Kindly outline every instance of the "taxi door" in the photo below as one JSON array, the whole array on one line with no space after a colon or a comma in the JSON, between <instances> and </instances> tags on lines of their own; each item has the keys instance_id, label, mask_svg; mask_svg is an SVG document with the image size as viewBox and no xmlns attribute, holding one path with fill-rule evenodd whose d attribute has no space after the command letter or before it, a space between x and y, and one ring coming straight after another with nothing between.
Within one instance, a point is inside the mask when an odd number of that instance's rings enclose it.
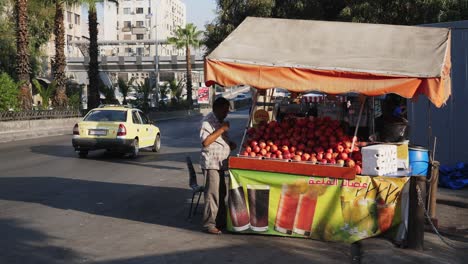
<instances>
[{"instance_id":1,"label":"taxi door","mask_svg":"<svg viewBox=\"0 0 468 264\"><path fill-rule=\"evenodd\" d=\"M138 113L141 119L142 123L141 125L143 130L144 138L143 142L145 147L152 146L154 143L155 138L156 134L155 135L155 130L148 117L142 111L138 111Z\"/></svg>"}]
</instances>

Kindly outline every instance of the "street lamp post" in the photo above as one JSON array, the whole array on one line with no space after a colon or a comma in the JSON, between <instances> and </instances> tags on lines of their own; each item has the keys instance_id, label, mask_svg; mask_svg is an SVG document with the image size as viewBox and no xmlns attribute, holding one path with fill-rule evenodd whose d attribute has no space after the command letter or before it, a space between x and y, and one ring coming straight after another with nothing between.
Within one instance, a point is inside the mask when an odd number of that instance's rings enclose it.
<instances>
[{"instance_id":1,"label":"street lamp post","mask_svg":"<svg viewBox=\"0 0 468 264\"><path fill-rule=\"evenodd\" d=\"M157 108L159 105L159 64L158 47L157 26L157 11L152 6L153 1L150 0L151 13L148 14L147 17L149 20L149 25L150 35L152 27L151 23L152 13L156 14L155 15L155 21L154 26L153 26L155 30L154 34L155 40L154 38L155 50L155 56L154 60L155 66L154 78L155 82L155 91L154 95L155 105Z\"/></svg>"}]
</instances>

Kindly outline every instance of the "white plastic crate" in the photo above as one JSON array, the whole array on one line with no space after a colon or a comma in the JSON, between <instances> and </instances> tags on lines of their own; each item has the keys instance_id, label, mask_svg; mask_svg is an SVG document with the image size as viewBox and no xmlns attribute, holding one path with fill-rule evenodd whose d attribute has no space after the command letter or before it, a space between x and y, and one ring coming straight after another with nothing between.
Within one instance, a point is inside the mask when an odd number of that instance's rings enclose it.
<instances>
[{"instance_id":1,"label":"white plastic crate","mask_svg":"<svg viewBox=\"0 0 468 264\"><path fill-rule=\"evenodd\" d=\"M362 158L362 165L363 163L362 174L365 175L371 175L375 176L388 174L397 172L398 168L397 159L397 146L393 145L383 144L378 144L361 148Z\"/></svg>"}]
</instances>

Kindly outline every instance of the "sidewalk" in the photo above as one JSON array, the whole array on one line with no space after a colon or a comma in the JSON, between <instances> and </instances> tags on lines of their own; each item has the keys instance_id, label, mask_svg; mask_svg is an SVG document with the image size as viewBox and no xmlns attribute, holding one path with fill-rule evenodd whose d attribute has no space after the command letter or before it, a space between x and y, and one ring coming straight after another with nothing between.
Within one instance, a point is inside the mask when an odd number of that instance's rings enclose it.
<instances>
[{"instance_id":1,"label":"sidewalk","mask_svg":"<svg viewBox=\"0 0 468 264\"><path fill-rule=\"evenodd\" d=\"M439 225L439 231L447 242L454 247L446 245L429 227L424 235L424 251L419 251L399 248L388 240L381 238L373 238L364 240L359 243L361 256L361 263L365 264L376 263L386 264L395 263L418 263L422 264L431 263L466 263L468 256L468 205L468 188L460 190L453 190L442 188L438 188L436 213Z\"/></svg>"},{"instance_id":2,"label":"sidewalk","mask_svg":"<svg viewBox=\"0 0 468 264\"><path fill-rule=\"evenodd\" d=\"M160 111L150 112L148 115L151 120L156 121L162 121L175 119L188 117L193 116L198 116L203 114L199 111L201 110L182 110L178 111Z\"/></svg>"}]
</instances>

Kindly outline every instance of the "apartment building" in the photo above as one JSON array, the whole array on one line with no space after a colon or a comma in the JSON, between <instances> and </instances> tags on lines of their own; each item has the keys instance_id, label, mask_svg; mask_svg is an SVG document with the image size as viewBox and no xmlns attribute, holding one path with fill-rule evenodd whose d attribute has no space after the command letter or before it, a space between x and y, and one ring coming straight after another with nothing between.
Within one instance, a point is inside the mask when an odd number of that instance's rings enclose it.
<instances>
[{"instance_id":1,"label":"apartment building","mask_svg":"<svg viewBox=\"0 0 468 264\"><path fill-rule=\"evenodd\" d=\"M174 35L174 30L179 26L184 27L186 23L186 11L185 4L179 0L120 0L119 5L117 26L118 30L117 40L135 41L141 44L125 47L123 52L130 55L134 55L147 56L156 54L155 45L148 42L165 42L167 38ZM158 52L159 56L182 55L184 51L178 50L167 45L159 45ZM119 50L119 55L123 50Z\"/></svg>"}]
</instances>

